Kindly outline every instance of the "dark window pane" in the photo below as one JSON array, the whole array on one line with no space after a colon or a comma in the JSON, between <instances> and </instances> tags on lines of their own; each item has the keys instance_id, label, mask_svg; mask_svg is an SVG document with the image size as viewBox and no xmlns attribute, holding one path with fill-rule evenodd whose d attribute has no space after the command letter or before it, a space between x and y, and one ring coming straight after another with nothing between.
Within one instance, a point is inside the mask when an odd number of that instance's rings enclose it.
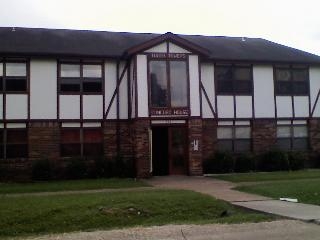
<instances>
[{"instance_id":1,"label":"dark window pane","mask_svg":"<svg viewBox=\"0 0 320 240\"><path fill-rule=\"evenodd\" d=\"M289 94L289 96L292 92L292 84L291 82L283 81L280 81L276 82L276 93L279 94Z\"/></svg>"},{"instance_id":2,"label":"dark window pane","mask_svg":"<svg viewBox=\"0 0 320 240\"><path fill-rule=\"evenodd\" d=\"M233 82L231 81L217 81L217 93L224 94L233 94Z\"/></svg>"},{"instance_id":3,"label":"dark window pane","mask_svg":"<svg viewBox=\"0 0 320 240\"><path fill-rule=\"evenodd\" d=\"M167 82L167 77L166 62L164 61L150 61L150 70L151 90L151 103L152 107L168 107L167 98L168 92L167 94L168 89Z\"/></svg>"},{"instance_id":4,"label":"dark window pane","mask_svg":"<svg viewBox=\"0 0 320 240\"><path fill-rule=\"evenodd\" d=\"M0 76L0 91L3 91L3 77Z\"/></svg>"},{"instance_id":5,"label":"dark window pane","mask_svg":"<svg viewBox=\"0 0 320 240\"><path fill-rule=\"evenodd\" d=\"M79 92L80 90L80 78L62 78L60 81L60 91L65 92Z\"/></svg>"},{"instance_id":6,"label":"dark window pane","mask_svg":"<svg viewBox=\"0 0 320 240\"><path fill-rule=\"evenodd\" d=\"M4 144L3 143L4 132L2 128L0 131L0 144Z\"/></svg>"},{"instance_id":7,"label":"dark window pane","mask_svg":"<svg viewBox=\"0 0 320 240\"><path fill-rule=\"evenodd\" d=\"M293 140L293 149L291 150L308 150L308 138L297 138Z\"/></svg>"},{"instance_id":8,"label":"dark window pane","mask_svg":"<svg viewBox=\"0 0 320 240\"><path fill-rule=\"evenodd\" d=\"M235 67L234 70L234 77L233 75L234 80L239 81L250 81L251 79L251 68L237 67Z\"/></svg>"},{"instance_id":9,"label":"dark window pane","mask_svg":"<svg viewBox=\"0 0 320 240\"><path fill-rule=\"evenodd\" d=\"M27 130L25 129L26 130L11 129L7 129L7 143L26 143L28 142L27 137Z\"/></svg>"},{"instance_id":10,"label":"dark window pane","mask_svg":"<svg viewBox=\"0 0 320 240\"><path fill-rule=\"evenodd\" d=\"M6 149L6 158L27 158L28 156L28 145L26 144L7 144Z\"/></svg>"},{"instance_id":11,"label":"dark window pane","mask_svg":"<svg viewBox=\"0 0 320 240\"><path fill-rule=\"evenodd\" d=\"M171 106L174 107L187 107L188 105L188 96L187 75L187 69L186 62L182 61L170 61L170 79L171 101Z\"/></svg>"},{"instance_id":12,"label":"dark window pane","mask_svg":"<svg viewBox=\"0 0 320 240\"><path fill-rule=\"evenodd\" d=\"M251 81L246 81L243 80L239 81L235 81L234 92L237 93L245 93L250 94L252 91L251 85Z\"/></svg>"},{"instance_id":13,"label":"dark window pane","mask_svg":"<svg viewBox=\"0 0 320 240\"><path fill-rule=\"evenodd\" d=\"M103 155L103 145L100 143L86 143L82 146L84 147L83 152L84 150L83 155L86 156L99 156Z\"/></svg>"},{"instance_id":14,"label":"dark window pane","mask_svg":"<svg viewBox=\"0 0 320 240\"><path fill-rule=\"evenodd\" d=\"M102 130L100 129L84 129L83 132L83 141L86 143L101 143L103 140Z\"/></svg>"},{"instance_id":15,"label":"dark window pane","mask_svg":"<svg viewBox=\"0 0 320 240\"><path fill-rule=\"evenodd\" d=\"M62 144L61 147L61 156L63 157L80 156L81 154L81 144L79 143L77 144Z\"/></svg>"},{"instance_id":16,"label":"dark window pane","mask_svg":"<svg viewBox=\"0 0 320 240\"><path fill-rule=\"evenodd\" d=\"M0 144L0 157L1 159L4 158L4 145Z\"/></svg>"},{"instance_id":17,"label":"dark window pane","mask_svg":"<svg viewBox=\"0 0 320 240\"><path fill-rule=\"evenodd\" d=\"M229 152L233 151L232 146L232 140L218 140L218 150L221 151L231 151Z\"/></svg>"},{"instance_id":18,"label":"dark window pane","mask_svg":"<svg viewBox=\"0 0 320 240\"><path fill-rule=\"evenodd\" d=\"M249 139L247 140L235 140L234 145L234 151L237 152L246 152L251 151L251 140Z\"/></svg>"},{"instance_id":19,"label":"dark window pane","mask_svg":"<svg viewBox=\"0 0 320 240\"><path fill-rule=\"evenodd\" d=\"M306 82L301 82L297 81L292 83L293 90L293 94L306 95L308 95L308 83Z\"/></svg>"},{"instance_id":20,"label":"dark window pane","mask_svg":"<svg viewBox=\"0 0 320 240\"><path fill-rule=\"evenodd\" d=\"M215 77L217 81L231 81L232 79L232 67L230 66L216 66L215 69Z\"/></svg>"},{"instance_id":21,"label":"dark window pane","mask_svg":"<svg viewBox=\"0 0 320 240\"><path fill-rule=\"evenodd\" d=\"M61 132L61 142L64 143L79 143L80 141L80 129L62 129Z\"/></svg>"},{"instance_id":22,"label":"dark window pane","mask_svg":"<svg viewBox=\"0 0 320 240\"><path fill-rule=\"evenodd\" d=\"M294 81L307 82L308 80L308 70L306 69L293 69L292 72L292 80Z\"/></svg>"},{"instance_id":23,"label":"dark window pane","mask_svg":"<svg viewBox=\"0 0 320 240\"><path fill-rule=\"evenodd\" d=\"M6 81L5 85L6 91L26 91L27 89L27 82L26 78L18 78L9 77L11 78L7 78Z\"/></svg>"},{"instance_id":24,"label":"dark window pane","mask_svg":"<svg viewBox=\"0 0 320 240\"><path fill-rule=\"evenodd\" d=\"M101 80L97 79L99 80L94 79L94 80L85 79L83 83L83 92L98 92L96 93L102 92L102 85Z\"/></svg>"},{"instance_id":25,"label":"dark window pane","mask_svg":"<svg viewBox=\"0 0 320 240\"><path fill-rule=\"evenodd\" d=\"M282 139L277 139L276 146L281 150L290 150L291 148L291 139L287 138L289 139L285 139L286 138Z\"/></svg>"},{"instance_id":26,"label":"dark window pane","mask_svg":"<svg viewBox=\"0 0 320 240\"><path fill-rule=\"evenodd\" d=\"M275 75L277 81L290 81L291 78L290 73L290 69L276 69L275 73L276 77Z\"/></svg>"}]
</instances>

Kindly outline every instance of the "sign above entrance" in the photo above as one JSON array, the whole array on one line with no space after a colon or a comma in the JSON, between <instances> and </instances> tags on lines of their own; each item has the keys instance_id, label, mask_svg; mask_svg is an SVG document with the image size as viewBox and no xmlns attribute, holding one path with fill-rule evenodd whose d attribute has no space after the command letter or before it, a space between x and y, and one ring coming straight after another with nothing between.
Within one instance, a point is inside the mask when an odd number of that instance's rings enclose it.
<instances>
[{"instance_id":1,"label":"sign above entrance","mask_svg":"<svg viewBox=\"0 0 320 240\"><path fill-rule=\"evenodd\" d=\"M151 53L151 58L158 59L165 59L163 58L170 59L186 59L187 55L182 53Z\"/></svg>"},{"instance_id":2,"label":"sign above entrance","mask_svg":"<svg viewBox=\"0 0 320 240\"><path fill-rule=\"evenodd\" d=\"M188 116L189 114L189 109L151 109L151 111L150 111L152 116Z\"/></svg>"}]
</instances>

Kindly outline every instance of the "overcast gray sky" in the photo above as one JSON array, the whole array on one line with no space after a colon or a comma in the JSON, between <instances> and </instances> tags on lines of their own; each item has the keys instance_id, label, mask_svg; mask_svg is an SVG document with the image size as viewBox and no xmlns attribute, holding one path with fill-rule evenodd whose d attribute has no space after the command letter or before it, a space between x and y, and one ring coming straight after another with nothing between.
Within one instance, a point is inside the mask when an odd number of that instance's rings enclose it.
<instances>
[{"instance_id":1,"label":"overcast gray sky","mask_svg":"<svg viewBox=\"0 0 320 240\"><path fill-rule=\"evenodd\" d=\"M110 0L0 0L0 26L30 27L53 28L83 29L134 32L147 32L162 33L169 32L184 34L197 34L219 36L236 36L259 37L320 55L320 0L314 0L238 0L131 0Z\"/></svg>"}]
</instances>

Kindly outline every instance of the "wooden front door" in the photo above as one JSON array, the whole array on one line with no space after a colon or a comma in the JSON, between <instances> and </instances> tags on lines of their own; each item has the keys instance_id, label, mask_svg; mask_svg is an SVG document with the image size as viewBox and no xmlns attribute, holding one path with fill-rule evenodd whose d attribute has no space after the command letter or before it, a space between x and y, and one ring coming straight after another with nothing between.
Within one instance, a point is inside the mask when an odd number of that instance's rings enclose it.
<instances>
[{"instance_id":1,"label":"wooden front door","mask_svg":"<svg viewBox=\"0 0 320 240\"><path fill-rule=\"evenodd\" d=\"M187 173L188 165L187 167L188 160L187 155L188 157L187 150L187 137L188 137L187 133L187 129L184 127L169 127L168 130L168 146L169 174L172 175L186 175Z\"/></svg>"},{"instance_id":2,"label":"wooden front door","mask_svg":"<svg viewBox=\"0 0 320 240\"><path fill-rule=\"evenodd\" d=\"M187 132L187 128L183 127L152 127L152 156L153 174L154 176L169 175L186 175L188 172L188 157Z\"/></svg>"}]
</instances>

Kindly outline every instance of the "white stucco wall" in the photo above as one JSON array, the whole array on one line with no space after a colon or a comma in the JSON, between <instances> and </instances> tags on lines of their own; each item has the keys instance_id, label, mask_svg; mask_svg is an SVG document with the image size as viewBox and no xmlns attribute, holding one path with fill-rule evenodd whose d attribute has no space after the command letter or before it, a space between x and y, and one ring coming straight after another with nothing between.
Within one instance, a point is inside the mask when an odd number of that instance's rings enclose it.
<instances>
[{"instance_id":1,"label":"white stucco wall","mask_svg":"<svg viewBox=\"0 0 320 240\"><path fill-rule=\"evenodd\" d=\"M120 101L119 103L120 111L119 115L120 119L128 119L128 72L129 70L127 69L125 74L121 82L120 87ZM119 75L119 77L122 73L125 66L125 62L121 62L119 70L120 70Z\"/></svg>"},{"instance_id":2,"label":"white stucco wall","mask_svg":"<svg viewBox=\"0 0 320 240\"><path fill-rule=\"evenodd\" d=\"M254 100L255 118L275 118L274 96L274 92L273 71L273 67L269 65L254 65L253 68L254 93Z\"/></svg>"},{"instance_id":3,"label":"white stucco wall","mask_svg":"<svg viewBox=\"0 0 320 240\"><path fill-rule=\"evenodd\" d=\"M310 82L310 90L311 106L311 110L315 103L318 92L320 88L320 67L311 67L310 70L309 74ZM320 117L320 99L319 99L314 112L313 117Z\"/></svg>"},{"instance_id":4,"label":"white stucco wall","mask_svg":"<svg viewBox=\"0 0 320 240\"><path fill-rule=\"evenodd\" d=\"M164 42L160 44L146 50L143 52L150 53L148 52L153 52L166 53L167 51L167 44L168 43Z\"/></svg>"},{"instance_id":5,"label":"white stucco wall","mask_svg":"<svg viewBox=\"0 0 320 240\"><path fill-rule=\"evenodd\" d=\"M30 63L30 119L57 119L57 64L56 60L31 60Z\"/></svg>"},{"instance_id":6,"label":"white stucco wall","mask_svg":"<svg viewBox=\"0 0 320 240\"><path fill-rule=\"evenodd\" d=\"M177 45L170 42L169 43L169 52L172 53L189 53L191 52L179 46L177 46Z\"/></svg>"},{"instance_id":7,"label":"white stucco wall","mask_svg":"<svg viewBox=\"0 0 320 240\"><path fill-rule=\"evenodd\" d=\"M252 116L252 97L250 96L236 96L236 118L251 118Z\"/></svg>"},{"instance_id":8,"label":"white stucco wall","mask_svg":"<svg viewBox=\"0 0 320 240\"><path fill-rule=\"evenodd\" d=\"M138 105L138 117L148 117L149 113L148 108L148 97L147 68L147 56L145 55L137 55L137 80L138 98L137 97Z\"/></svg>"},{"instance_id":9,"label":"white stucco wall","mask_svg":"<svg viewBox=\"0 0 320 240\"><path fill-rule=\"evenodd\" d=\"M212 64L201 64L201 81L206 92L208 96L210 102L213 108L215 108L215 94L214 75L214 65ZM212 118L214 117L204 93L202 93L202 117L205 118Z\"/></svg>"},{"instance_id":10,"label":"white stucco wall","mask_svg":"<svg viewBox=\"0 0 320 240\"><path fill-rule=\"evenodd\" d=\"M99 95L84 95L83 98L83 119L102 119L103 117L103 96Z\"/></svg>"},{"instance_id":11,"label":"white stucco wall","mask_svg":"<svg viewBox=\"0 0 320 240\"><path fill-rule=\"evenodd\" d=\"M190 106L191 116L200 116L200 97L199 80L200 82L199 75L199 69L198 56L194 55L190 55L189 58L189 70L190 90Z\"/></svg>"},{"instance_id":12,"label":"white stucco wall","mask_svg":"<svg viewBox=\"0 0 320 240\"><path fill-rule=\"evenodd\" d=\"M276 97L277 111L277 117L293 117L292 107L292 103L291 96L278 96Z\"/></svg>"},{"instance_id":13,"label":"white stucco wall","mask_svg":"<svg viewBox=\"0 0 320 240\"><path fill-rule=\"evenodd\" d=\"M60 119L80 119L80 96L78 95L60 95L59 98L60 98L59 103L59 108L60 112L59 113Z\"/></svg>"},{"instance_id":14,"label":"white stucco wall","mask_svg":"<svg viewBox=\"0 0 320 240\"><path fill-rule=\"evenodd\" d=\"M27 119L28 117L28 98L27 94L7 94L6 97L6 119Z\"/></svg>"},{"instance_id":15,"label":"white stucco wall","mask_svg":"<svg viewBox=\"0 0 320 240\"><path fill-rule=\"evenodd\" d=\"M234 109L233 96L217 96L217 103L218 117L221 118L234 118Z\"/></svg>"},{"instance_id":16,"label":"white stucco wall","mask_svg":"<svg viewBox=\"0 0 320 240\"><path fill-rule=\"evenodd\" d=\"M295 117L308 117L309 115L309 98L306 96L294 96L294 105Z\"/></svg>"},{"instance_id":17,"label":"white stucco wall","mask_svg":"<svg viewBox=\"0 0 320 240\"><path fill-rule=\"evenodd\" d=\"M107 111L107 109L111 100L113 94L116 88L117 80L117 73L116 62L114 61L112 62L105 62L105 111ZM116 100L115 98L111 107L108 116L107 114L107 119L116 119L117 115L116 114Z\"/></svg>"}]
</instances>

